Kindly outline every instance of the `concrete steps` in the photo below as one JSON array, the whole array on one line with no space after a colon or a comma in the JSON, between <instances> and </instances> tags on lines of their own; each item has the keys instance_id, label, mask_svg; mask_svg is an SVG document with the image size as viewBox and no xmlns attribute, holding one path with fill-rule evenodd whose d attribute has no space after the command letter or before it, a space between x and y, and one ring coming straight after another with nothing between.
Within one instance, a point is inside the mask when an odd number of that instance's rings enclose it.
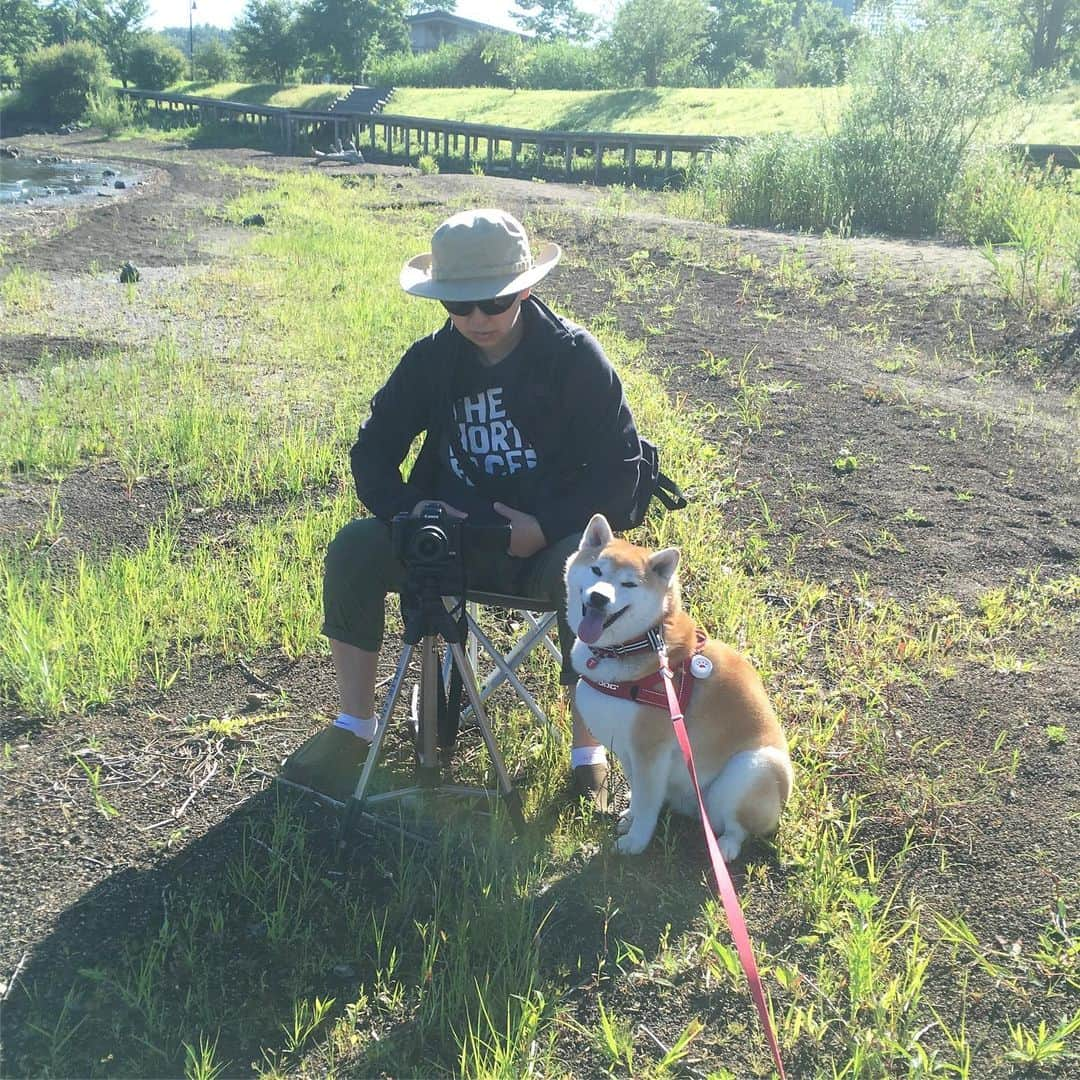
<instances>
[{"instance_id":1,"label":"concrete steps","mask_svg":"<svg viewBox=\"0 0 1080 1080\"><path fill-rule=\"evenodd\" d=\"M349 93L336 100L329 108L330 113L341 116L368 115L382 112L394 91L394 87L353 86Z\"/></svg>"}]
</instances>

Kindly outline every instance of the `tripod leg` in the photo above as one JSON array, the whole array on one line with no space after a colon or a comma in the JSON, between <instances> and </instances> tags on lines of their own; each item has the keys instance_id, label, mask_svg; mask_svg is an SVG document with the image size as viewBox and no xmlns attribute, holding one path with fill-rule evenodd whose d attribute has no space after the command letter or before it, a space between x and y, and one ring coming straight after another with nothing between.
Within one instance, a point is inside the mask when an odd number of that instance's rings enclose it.
<instances>
[{"instance_id":1,"label":"tripod leg","mask_svg":"<svg viewBox=\"0 0 1080 1080\"><path fill-rule=\"evenodd\" d=\"M421 673L419 715L419 729L417 743L417 775L421 786L437 786L441 778L441 767L437 749L439 690L439 663L438 636L431 635L422 637L419 646L421 650Z\"/></svg>"},{"instance_id":2,"label":"tripod leg","mask_svg":"<svg viewBox=\"0 0 1080 1080\"><path fill-rule=\"evenodd\" d=\"M511 781L498 748L481 702L475 674L460 643L450 643L450 648L462 677L463 684L473 710L474 717L483 737L497 777L500 794L502 795L515 830L519 835L524 832L525 822L521 798Z\"/></svg>"},{"instance_id":3,"label":"tripod leg","mask_svg":"<svg viewBox=\"0 0 1080 1080\"><path fill-rule=\"evenodd\" d=\"M404 681L413 649L412 644L405 644L402 651L372 744L352 796L346 801L337 831L337 858L339 863L343 860L348 837L352 832L362 811L366 789L372 772L379 755L382 743L388 729L390 720Z\"/></svg>"}]
</instances>

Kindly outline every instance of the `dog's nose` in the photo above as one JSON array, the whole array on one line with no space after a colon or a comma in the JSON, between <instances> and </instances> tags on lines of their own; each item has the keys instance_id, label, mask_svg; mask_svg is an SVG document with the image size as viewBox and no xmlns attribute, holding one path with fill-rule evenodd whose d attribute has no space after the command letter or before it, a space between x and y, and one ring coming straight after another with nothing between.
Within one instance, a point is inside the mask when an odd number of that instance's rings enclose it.
<instances>
[{"instance_id":1,"label":"dog's nose","mask_svg":"<svg viewBox=\"0 0 1080 1080\"><path fill-rule=\"evenodd\" d=\"M608 606L610 602L610 598L599 591L594 590L589 593L586 600L587 606L594 608L598 610L602 610Z\"/></svg>"}]
</instances>

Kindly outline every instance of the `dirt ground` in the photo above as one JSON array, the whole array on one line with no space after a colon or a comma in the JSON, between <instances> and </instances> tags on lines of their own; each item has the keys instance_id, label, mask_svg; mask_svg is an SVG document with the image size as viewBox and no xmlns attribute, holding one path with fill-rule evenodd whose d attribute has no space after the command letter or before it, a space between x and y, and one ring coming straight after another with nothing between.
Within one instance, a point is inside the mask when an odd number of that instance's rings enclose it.
<instances>
[{"instance_id":1,"label":"dirt ground","mask_svg":"<svg viewBox=\"0 0 1080 1080\"><path fill-rule=\"evenodd\" d=\"M780 561L795 544L794 572L828 587L825 611L851 602L862 579L867 603L914 603L941 592L967 605L1033 571L1046 581L1075 573L1080 549L1080 491L1077 425L1080 365L1067 327L1021 316L987 291L985 262L969 250L875 238L837 242L669 219L644 197L615 218L598 190L468 176L414 176L409 170L383 168L401 187L402 200L446 201L466 195L538 218L567 254L545 293L586 319L612 319L627 336L645 338L648 361L680 399L716 409L702 432L737 463L733 491L690 493L717 504L717 528L765 541L760 557ZM160 912L175 879L237 844L246 817L265 805L277 762L333 703L332 673L322 657L291 662L270 653L243 667L206 660L161 694L148 682L94 714L52 723L0 706L0 740L10 748L0 795L5 933L0 941L0 980L42 985L90 962L90 945L112 947ZM870 799L866 828L888 848L912 826L952 838L955 872L941 876L934 854L908 883L965 912L981 937L1032 941L1056 896L1076 896L1080 852L1080 629L1040 644L1035 665L997 672L983 667L888 703L896 725L882 733L891 767L882 777L851 776L846 782ZM0 329L0 373L30 371L44 352L85 354L154 329L89 317L90 334L73 313L93 306L94 277L131 260L163 287L193 265L226 256L240 234L214 212L240 185L213 170L217 162L285 170L309 165L247 150L190 151L161 144L123 144L120 151L145 163L147 181L121 201L0 220L0 241L8 251L0 276L20 265L70 289L72 314L19 337ZM58 489L64 524L49 559L139 546L170 500L165 480L143 477L129 493L115 464L102 461L76 471ZM185 724L194 716L265 710L280 687L290 702L275 724L281 745L244 747L257 768L239 783L222 767L229 740L191 737ZM16 480L0 487L0 545L20 544L39 529L49 510L52 485ZM124 828L112 827L76 792L86 781L71 752L104 764L125 795ZM905 801L912 777L940 767L951 773L966 796L928 809ZM750 379L769 388L759 425L740 421L729 373L749 356ZM228 535L242 519L267 510L226 506L186 523L191 536ZM7 1026L7 1075L37 1072L29 1041L19 1034L17 994ZM977 773L1002 730L1021 758L1006 783ZM75 156L107 156L96 143L76 137L19 141ZM621 290L613 270L640 268L644 259L655 273ZM926 739L953 747L943 763L923 756ZM1067 729L1063 747L1047 743L1049 724ZM983 1018L988 1038L996 1019L992 1007ZM761 529L762 501L773 524Z\"/></svg>"}]
</instances>

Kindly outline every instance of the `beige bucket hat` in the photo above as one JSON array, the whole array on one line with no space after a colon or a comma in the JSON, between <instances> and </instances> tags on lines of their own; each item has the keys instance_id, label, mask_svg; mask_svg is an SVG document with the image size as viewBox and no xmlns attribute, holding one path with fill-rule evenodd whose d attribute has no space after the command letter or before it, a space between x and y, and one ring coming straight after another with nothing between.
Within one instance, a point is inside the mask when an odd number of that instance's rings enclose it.
<instances>
[{"instance_id":1,"label":"beige bucket hat","mask_svg":"<svg viewBox=\"0 0 1080 1080\"><path fill-rule=\"evenodd\" d=\"M524 227L510 214L498 209L479 209L457 213L440 225L432 236L432 250L408 260L400 272L400 285L411 295L443 300L482 300L519 292L537 283L554 267L561 257L559 245L546 242L534 259Z\"/></svg>"}]
</instances>

